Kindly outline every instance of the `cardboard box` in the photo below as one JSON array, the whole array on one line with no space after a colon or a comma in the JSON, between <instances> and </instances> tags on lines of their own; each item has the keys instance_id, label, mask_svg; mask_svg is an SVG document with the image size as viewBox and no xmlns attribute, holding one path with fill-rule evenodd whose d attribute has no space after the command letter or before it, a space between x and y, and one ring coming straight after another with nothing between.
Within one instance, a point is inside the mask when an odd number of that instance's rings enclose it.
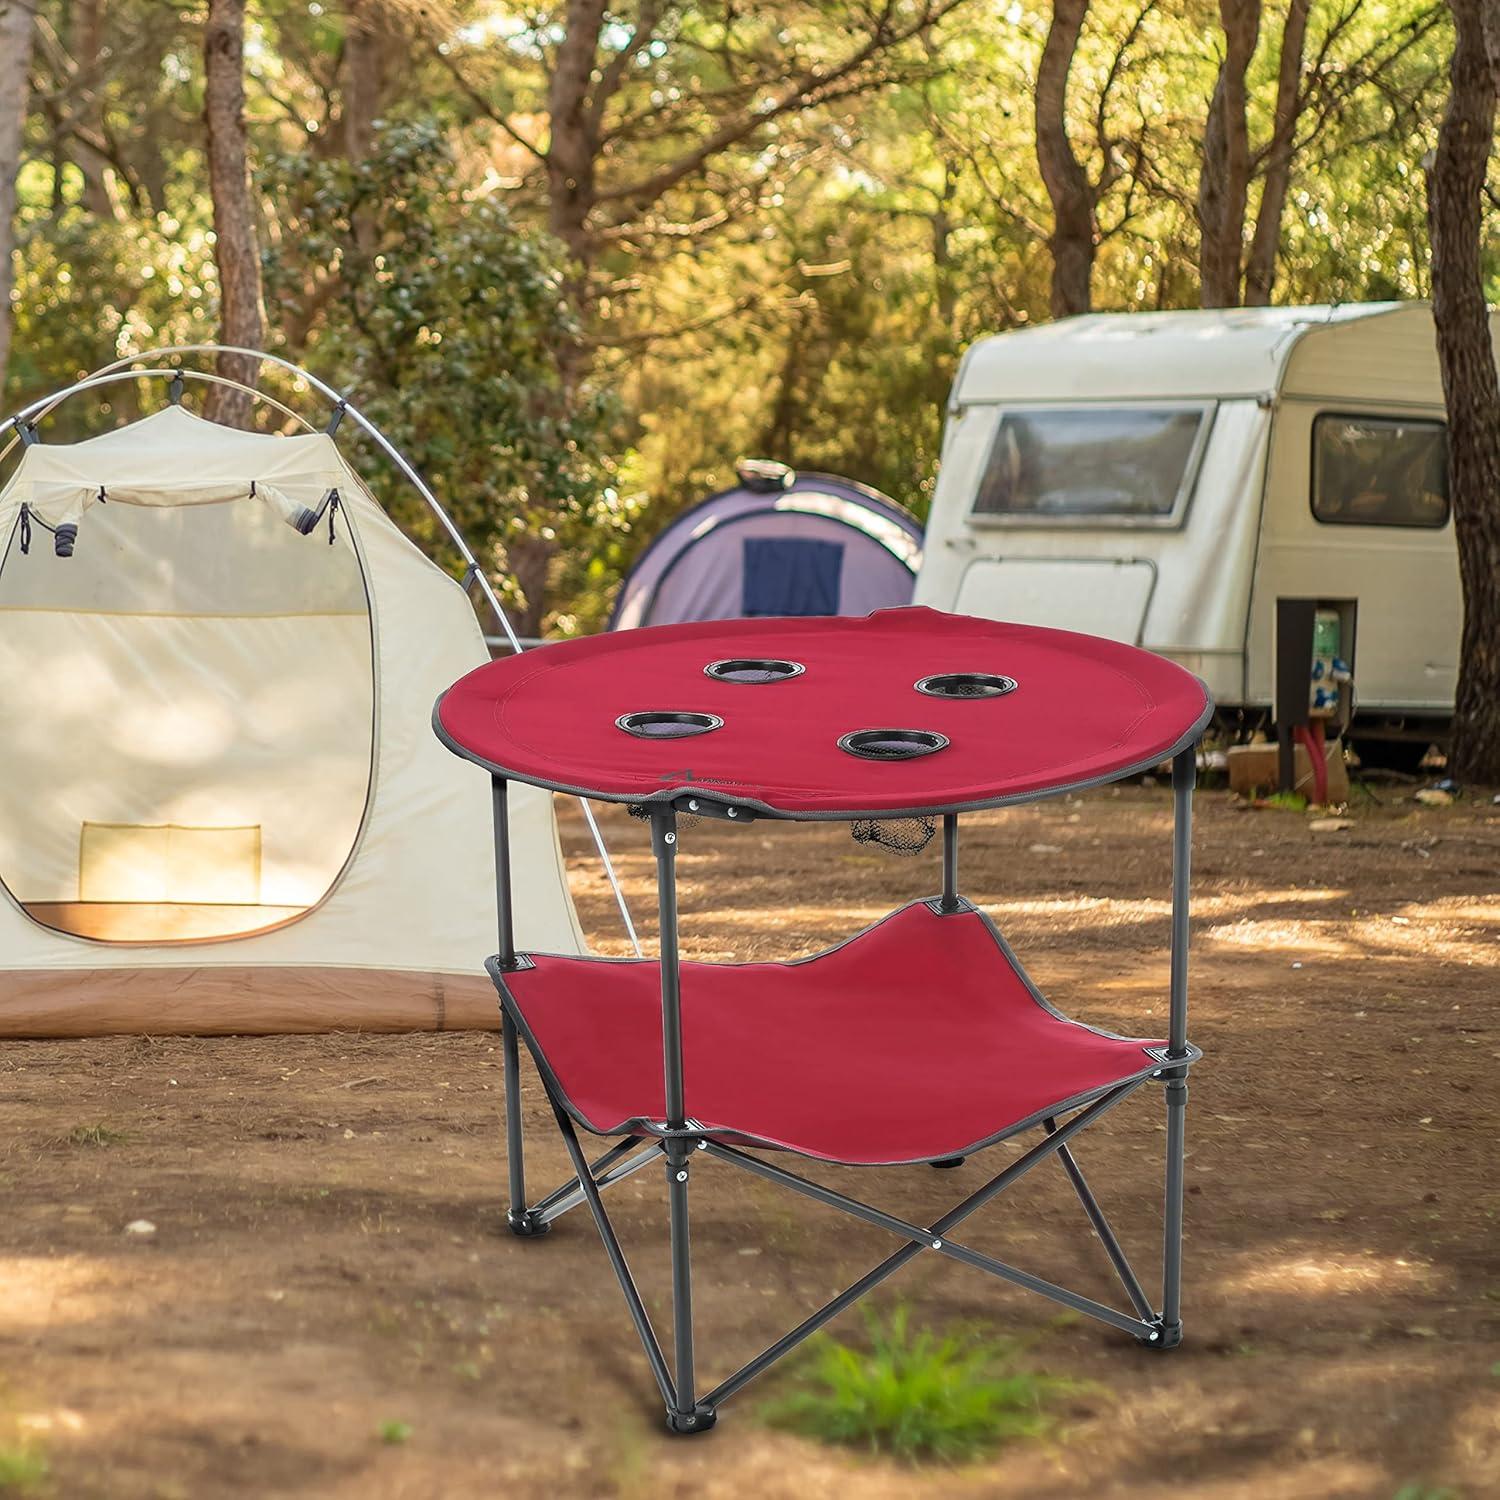
<instances>
[{"instance_id":1,"label":"cardboard box","mask_svg":"<svg viewBox=\"0 0 1500 1500\"><path fill-rule=\"evenodd\" d=\"M1276 743L1233 746L1227 752L1229 786L1234 792L1248 796L1257 791L1269 793L1278 789L1279 749ZM1349 801L1349 782L1341 740L1335 739L1326 742L1327 804L1336 805ZM1315 797L1311 761L1305 748L1299 744L1294 747L1295 790L1313 801Z\"/></svg>"}]
</instances>

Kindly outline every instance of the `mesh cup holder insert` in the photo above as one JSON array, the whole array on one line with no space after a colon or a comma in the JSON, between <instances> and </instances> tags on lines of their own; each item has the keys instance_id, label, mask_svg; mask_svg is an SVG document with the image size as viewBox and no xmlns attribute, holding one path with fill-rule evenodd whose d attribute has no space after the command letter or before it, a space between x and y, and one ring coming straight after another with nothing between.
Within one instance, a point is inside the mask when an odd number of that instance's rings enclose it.
<instances>
[{"instance_id":1,"label":"mesh cup holder insert","mask_svg":"<svg viewBox=\"0 0 1500 1500\"><path fill-rule=\"evenodd\" d=\"M722 726L724 719L712 714L690 711L638 711L619 716L616 721L617 727L638 738L658 740L679 739L704 734Z\"/></svg>"},{"instance_id":2,"label":"mesh cup holder insert","mask_svg":"<svg viewBox=\"0 0 1500 1500\"><path fill-rule=\"evenodd\" d=\"M997 674L970 672L954 672L928 675L913 684L917 691L929 696L953 699L976 699L1003 696L1015 690L1017 686L1015 679Z\"/></svg>"},{"instance_id":3,"label":"mesh cup holder insert","mask_svg":"<svg viewBox=\"0 0 1500 1500\"><path fill-rule=\"evenodd\" d=\"M859 758L878 761L901 761L932 754L948 746L949 738L937 732L917 729L864 729L845 734L838 741L839 749Z\"/></svg>"},{"instance_id":4,"label":"mesh cup holder insert","mask_svg":"<svg viewBox=\"0 0 1500 1500\"><path fill-rule=\"evenodd\" d=\"M802 674L806 670L802 664L780 659L736 658L712 662L704 668L705 674L717 680L746 684L761 684L789 680Z\"/></svg>"}]
</instances>

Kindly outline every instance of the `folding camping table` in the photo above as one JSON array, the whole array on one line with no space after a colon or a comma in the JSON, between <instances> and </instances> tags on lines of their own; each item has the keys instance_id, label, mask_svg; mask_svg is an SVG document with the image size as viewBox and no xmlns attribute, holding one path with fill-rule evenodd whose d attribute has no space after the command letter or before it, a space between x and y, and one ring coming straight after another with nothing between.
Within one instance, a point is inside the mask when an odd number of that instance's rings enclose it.
<instances>
[{"instance_id":1,"label":"folding camping table","mask_svg":"<svg viewBox=\"0 0 1500 1500\"><path fill-rule=\"evenodd\" d=\"M520 1236L542 1235L563 1212L588 1204L677 1433L706 1431L724 1400L924 1250L950 1257L1103 1321L1160 1350L1179 1344L1186 1073L1202 1053L1186 1039L1190 814L1197 745L1212 710L1204 685L1173 662L1115 641L906 608L855 618L729 620L641 629L558 644L474 670L438 700L433 727L448 747L492 772L500 920L499 951L488 963L502 1009L511 1229ZM1174 807L1169 1019L1166 1038L1124 1038L1070 1020L1045 1001L992 921L958 892L958 815L1033 800L1134 775L1170 759ZM831 950L791 962L716 964L680 960L675 861L682 815L744 823L765 819L848 821L869 838L899 819L942 820L942 892L900 908ZM896 1235L901 1248L719 1384L702 1393L695 1376L688 1211L691 1164L700 1155L731 1164ZM659 959L568 958L516 950L510 914L509 779L629 805L649 822L659 890ZM1059 1160L1131 1303L1122 1312L949 1238L960 1223L1050 1155ZM1069 1148L1074 1136L1148 1082L1162 1082L1167 1114L1163 1272L1159 1306L1145 1292ZM944 1164L1033 1129L1041 1138L950 1211L928 1224L913 1223L801 1176L775 1159L788 1153L845 1165ZM665 1162L670 1216L674 1361L670 1370L603 1203L604 1190L659 1158ZM532 1052L576 1176L533 1204L525 1197L517 1038ZM617 1142L591 1163L579 1143L578 1128Z\"/></svg>"}]
</instances>

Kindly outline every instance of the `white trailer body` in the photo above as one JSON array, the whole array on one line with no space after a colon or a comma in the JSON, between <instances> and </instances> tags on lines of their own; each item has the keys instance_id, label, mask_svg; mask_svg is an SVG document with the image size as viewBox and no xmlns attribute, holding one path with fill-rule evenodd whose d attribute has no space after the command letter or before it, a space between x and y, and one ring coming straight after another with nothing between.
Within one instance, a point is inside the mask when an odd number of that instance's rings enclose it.
<instances>
[{"instance_id":1,"label":"white trailer body","mask_svg":"<svg viewBox=\"0 0 1500 1500\"><path fill-rule=\"evenodd\" d=\"M1431 311L1424 302L1089 316L985 338L967 351L953 390L915 602L962 612L1103 634L1162 652L1202 676L1222 707L1260 710L1272 702L1275 600L1295 596L1358 601L1356 695L1365 722L1426 727L1452 713L1462 601L1447 484L1444 412Z\"/></svg>"}]
</instances>

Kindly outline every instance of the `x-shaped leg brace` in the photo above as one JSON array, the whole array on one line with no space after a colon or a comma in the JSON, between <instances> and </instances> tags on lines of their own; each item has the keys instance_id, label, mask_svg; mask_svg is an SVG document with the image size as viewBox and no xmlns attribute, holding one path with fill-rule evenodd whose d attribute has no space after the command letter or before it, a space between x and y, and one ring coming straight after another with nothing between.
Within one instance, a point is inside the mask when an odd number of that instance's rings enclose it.
<instances>
[{"instance_id":1,"label":"x-shaped leg brace","mask_svg":"<svg viewBox=\"0 0 1500 1500\"><path fill-rule=\"evenodd\" d=\"M1068 1141L1141 1086L1143 1078L1113 1088L1063 1122L1048 1118L1045 1137L931 1225L920 1225L882 1211L737 1148L700 1135L650 1140L631 1136L589 1164L572 1121L555 1097L550 1100L576 1176L527 1211L532 1233L545 1232L553 1220L583 1202L590 1209L666 1406L670 1428L681 1433L708 1430L721 1403L926 1249L943 1254L1129 1333L1151 1348L1173 1348L1181 1339L1175 1305L1158 1314L1151 1304L1069 1148ZM677 1363L674 1379L602 1200L602 1190L666 1156L669 1178L685 1188L690 1153L703 1152L901 1237L906 1243L701 1398L693 1395L691 1315L684 1255L674 1257L674 1311ZM1135 1310L1132 1316L948 1238L952 1230L1047 1157L1057 1155ZM1175 1260L1174 1232L1180 1241L1180 1202L1174 1215L1169 1154L1168 1215L1168 1260ZM1179 1075L1168 1075L1169 1105L1185 1105L1186 1085ZM685 1197L681 1217L674 1215L673 1233L686 1241ZM1175 1279L1169 1276L1168 1303L1175 1303Z\"/></svg>"}]
</instances>

